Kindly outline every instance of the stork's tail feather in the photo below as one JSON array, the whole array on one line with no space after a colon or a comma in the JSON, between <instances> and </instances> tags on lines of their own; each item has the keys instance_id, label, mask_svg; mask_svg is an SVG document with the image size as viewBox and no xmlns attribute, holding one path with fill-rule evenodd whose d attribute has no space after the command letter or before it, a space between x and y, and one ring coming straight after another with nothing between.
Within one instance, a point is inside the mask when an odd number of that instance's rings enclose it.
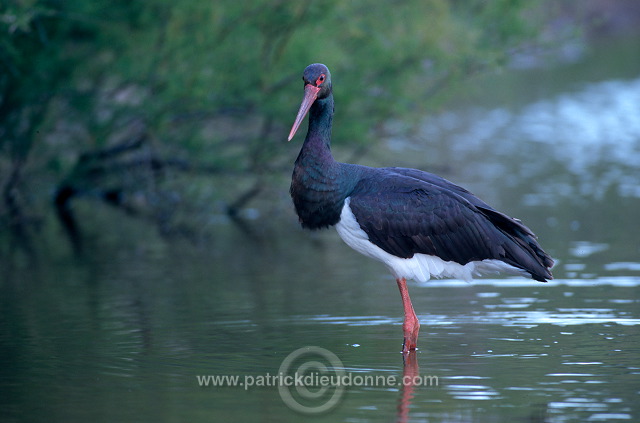
<instances>
[{"instance_id":1,"label":"stork's tail feather","mask_svg":"<svg viewBox=\"0 0 640 423\"><path fill-rule=\"evenodd\" d=\"M545 282L554 278L551 271L555 261L545 252L539 244L535 235L530 229L519 221L493 209L480 208L481 212L511 241L507 244L512 248L507 248L506 254L508 263L529 273L534 280Z\"/></svg>"}]
</instances>

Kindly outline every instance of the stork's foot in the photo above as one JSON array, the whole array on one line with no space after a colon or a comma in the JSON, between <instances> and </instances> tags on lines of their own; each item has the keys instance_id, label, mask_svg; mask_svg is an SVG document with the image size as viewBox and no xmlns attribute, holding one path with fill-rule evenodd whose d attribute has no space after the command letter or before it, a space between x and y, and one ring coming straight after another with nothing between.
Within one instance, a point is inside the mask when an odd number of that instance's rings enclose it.
<instances>
[{"instance_id":1,"label":"stork's foot","mask_svg":"<svg viewBox=\"0 0 640 423\"><path fill-rule=\"evenodd\" d=\"M406 354L417 349L417 343L419 332L420 325L418 320L414 313L413 315L409 314L411 315L405 316L405 320L403 325L404 339L403 344L403 348L402 352Z\"/></svg>"},{"instance_id":2,"label":"stork's foot","mask_svg":"<svg viewBox=\"0 0 640 423\"><path fill-rule=\"evenodd\" d=\"M407 354L412 351L415 351L417 347L416 342L405 337L403 343L403 347L402 352L403 354Z\"/></svg>"}]
</instances>

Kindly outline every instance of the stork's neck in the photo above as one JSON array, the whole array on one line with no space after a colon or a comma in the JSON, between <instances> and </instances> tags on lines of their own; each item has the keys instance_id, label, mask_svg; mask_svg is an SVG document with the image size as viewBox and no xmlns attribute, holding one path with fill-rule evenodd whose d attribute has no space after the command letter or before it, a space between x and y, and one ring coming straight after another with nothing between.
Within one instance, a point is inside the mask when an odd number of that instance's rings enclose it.
<instances>
[{"instance_id":1,"label":"stork's neck","mask_svg":"<svg viewBox=\"0 0 640 423\"><path fill-rule=\"evenodd\" d=\"M357 179L345 177L345 165L335 161L330 150L330 144L333 109L333 98L331 94L327 98L315 101L309 112L309 129L303 145L295 164L290 192L298 215L303 226L312 229L317 229L336 224L339 220L344 201Z\"/></svg>"},{"instance_id":2,"label":"stork's neck","mask_svg":"<svg viewBox=\"0 0 640 423\"><path fill-rule=\"evenodd\" d=\"M334 108L333 94L329 94L329 96L323 99L316 100L309 110L309 125L308 130L301 152L301 156L308 154L320 161L330 162L334 162L330 149L332 123Z\"/></svg>"}]
</instances>

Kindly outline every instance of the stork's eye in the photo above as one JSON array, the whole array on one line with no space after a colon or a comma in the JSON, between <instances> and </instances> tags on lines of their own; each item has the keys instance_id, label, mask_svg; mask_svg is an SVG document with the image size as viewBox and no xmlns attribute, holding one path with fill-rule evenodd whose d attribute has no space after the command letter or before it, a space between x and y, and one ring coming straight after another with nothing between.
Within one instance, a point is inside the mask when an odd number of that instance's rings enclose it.
<instances>
[{"instance_id":1,"label":"stork's eye","mask_svg":"<svg viewBox=\"0 0 640 423\"><path fill-rule=\"evenodd\" d=\"M326 75L325 74L321 74L317 79L316 82L316 86L320 86L325 80L326 79Z\"/></svg>"}]
</instances>

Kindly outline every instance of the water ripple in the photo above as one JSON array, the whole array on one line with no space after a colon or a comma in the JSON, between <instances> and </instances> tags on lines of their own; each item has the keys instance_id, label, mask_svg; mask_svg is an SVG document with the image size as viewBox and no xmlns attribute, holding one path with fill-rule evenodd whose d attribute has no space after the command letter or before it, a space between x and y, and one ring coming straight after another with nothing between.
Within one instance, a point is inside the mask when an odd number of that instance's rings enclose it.
<instances>
[{"instance_id":1,"label":"water ripple","mask_svg":"<svg viewBox=\"0 0 640 423\"><path fill-rule=\"evenodd\" d=\"M423 314L417 315L421 321L428 322L429 326L446 326L466 324L498 325L505 326L530 328L542 324L549 324L559 326L567 326L587 324L593 324L614 323L627 326L640 325L640 319L616 315L613 309L593 308L595 309L562 309L555 311L542 311L538 310L524 311L510 309L506 311L490 311L480 316L476 314L466 315L451 315ZM297 316L286 320L298 323L313 322L334 325L361 326L374 326L396 324L402 323L402 317L374 316L338 316L316 315L314 316ZM513 341L518 341L518 339L504 339L500 340Z\"/></svg>"},{"instance_id":2,"label":"water ripple","mask_svg":"<svg viewBox=\"0 0 640 423\"><path fill-rule=\"evenodd\" d=\"M417 284L417 287L444 287L475 286L483 286L485 285L497 287L540 287L541 283L535 280L518 278L508 278L504 279L480 279L469 282L454 279L446 280L431 280L427 282ZM640 285L640 277L636 276L604 276L591 279L555 279L544 283L544 287L557 286L569 286L573 287L592 286L636 287Z\"/></svg>"}]
</instances>

